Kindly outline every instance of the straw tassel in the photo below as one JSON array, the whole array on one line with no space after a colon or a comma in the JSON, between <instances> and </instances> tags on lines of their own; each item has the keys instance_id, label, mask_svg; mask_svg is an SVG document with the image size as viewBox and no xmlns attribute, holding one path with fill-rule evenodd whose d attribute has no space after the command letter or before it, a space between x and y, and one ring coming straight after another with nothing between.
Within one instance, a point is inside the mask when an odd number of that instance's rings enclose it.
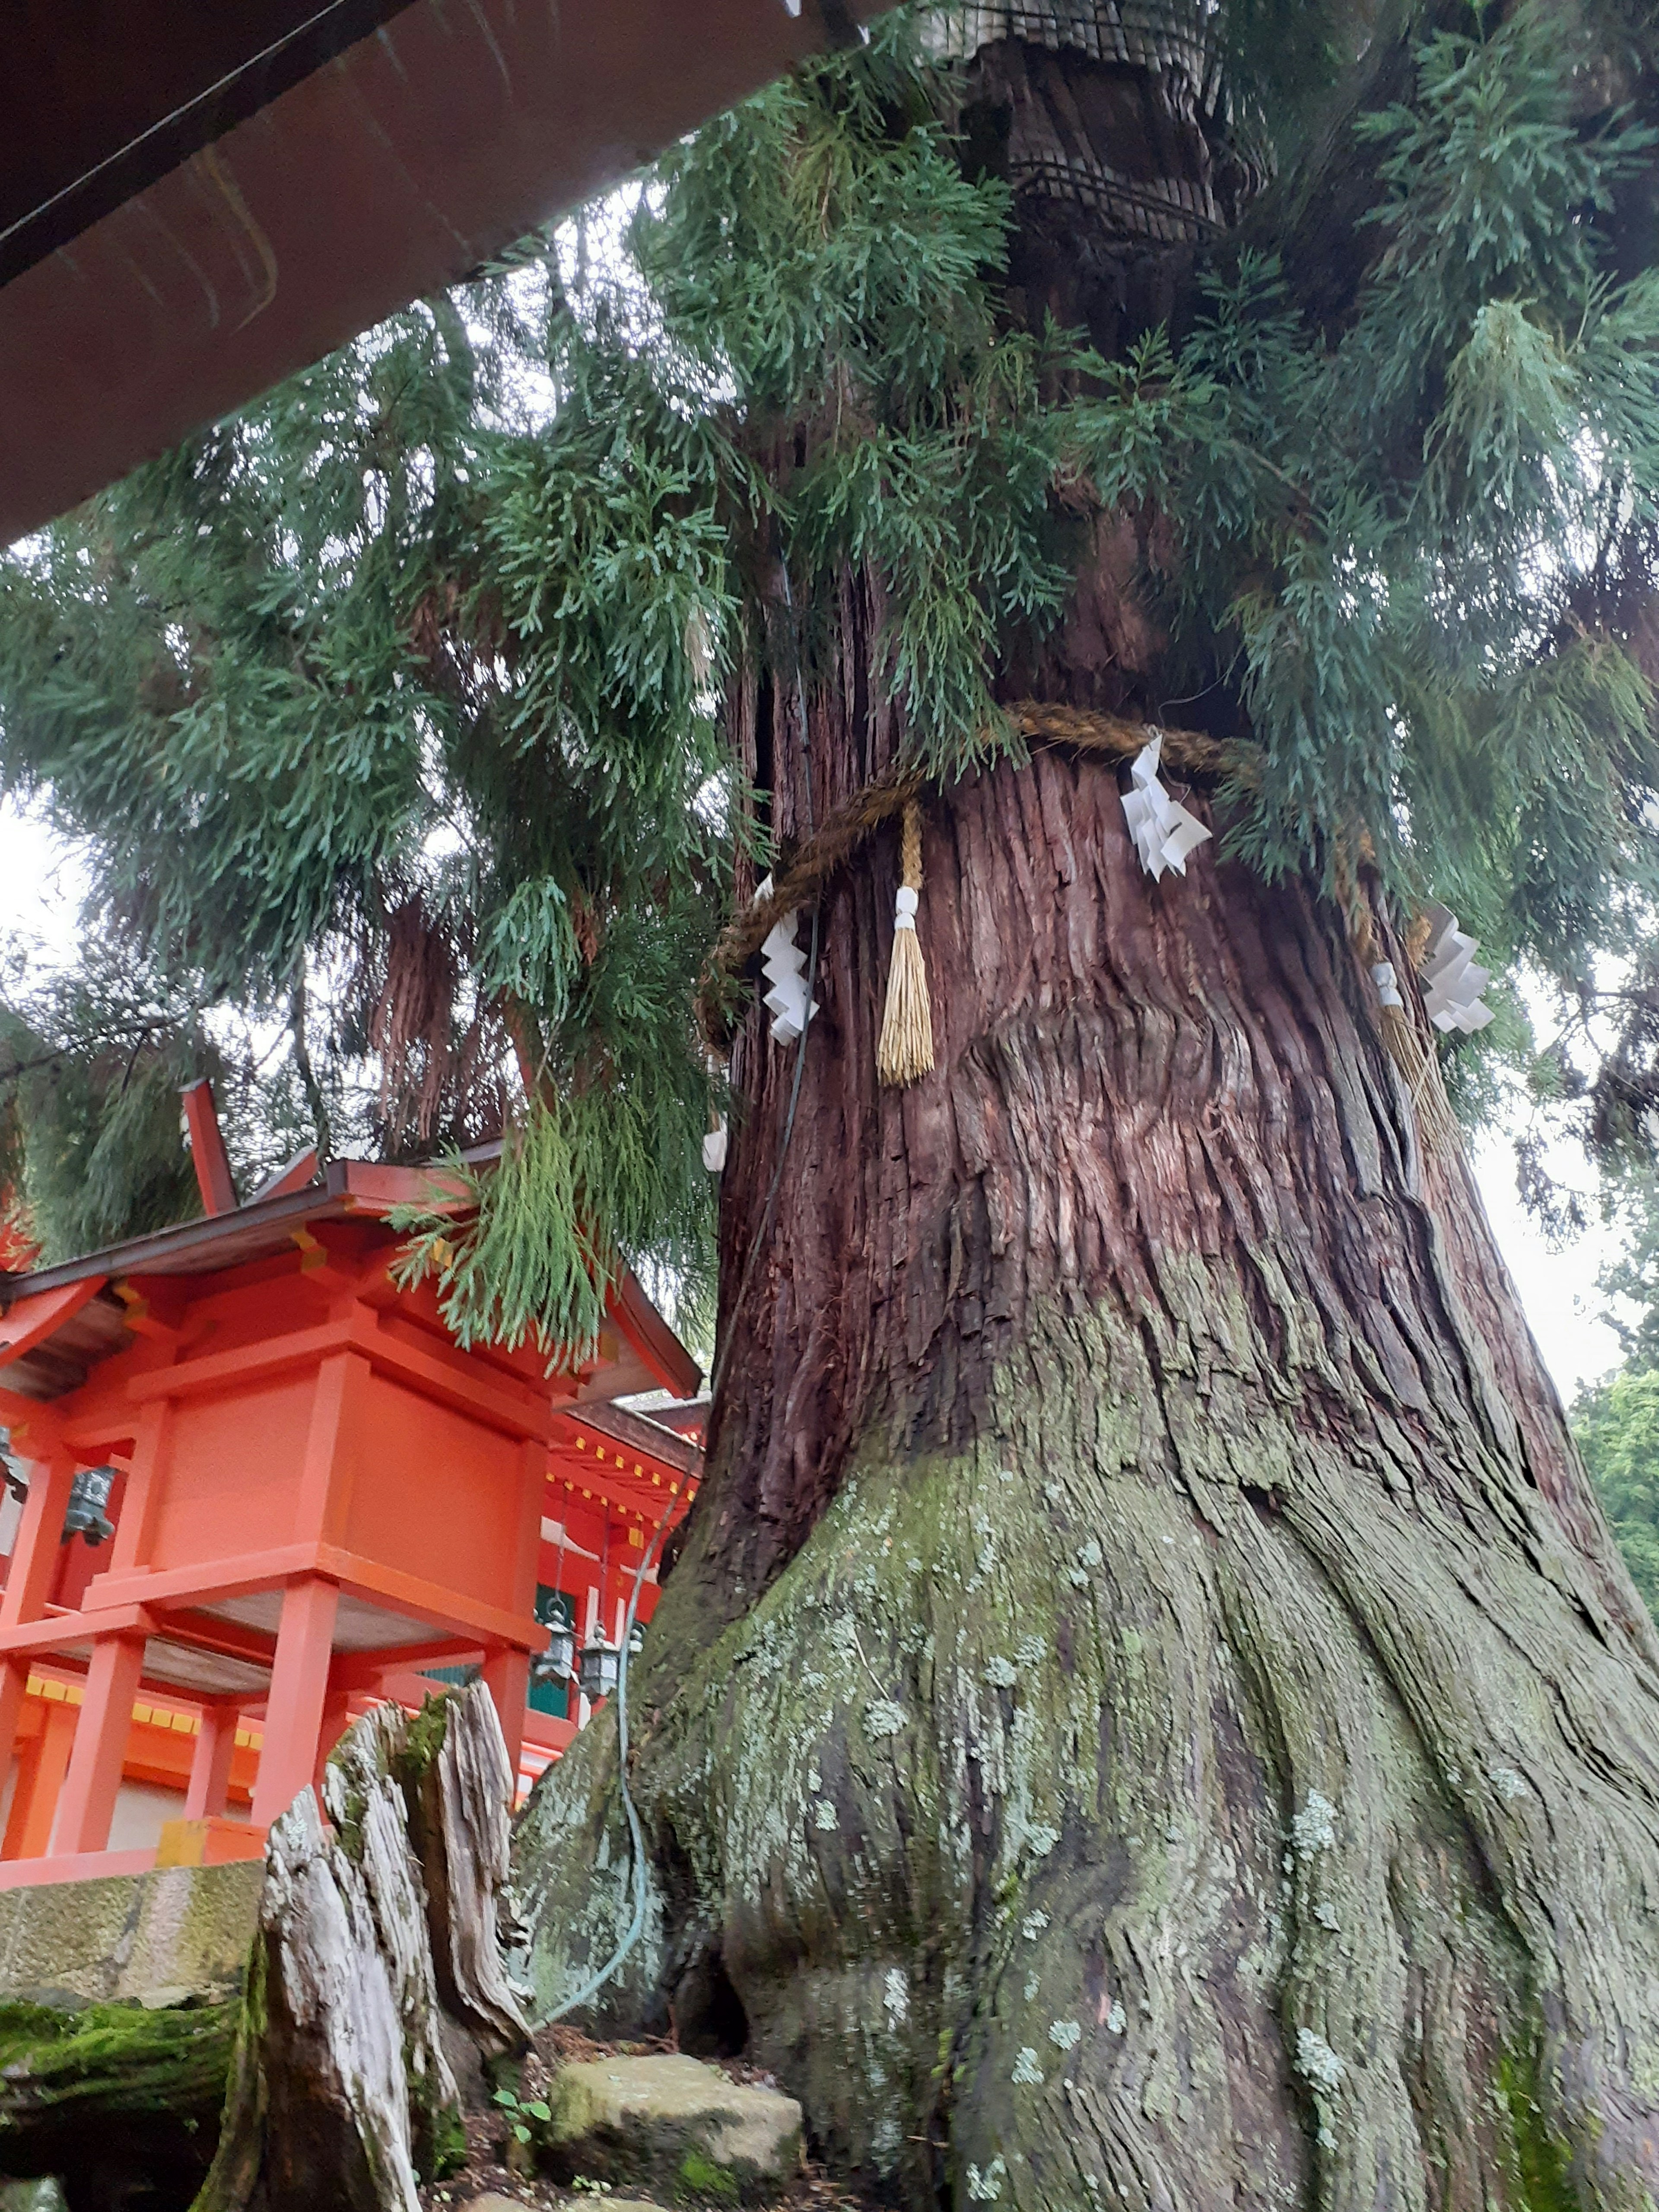
<instances>
[{"instance_id":1,"label":"straw tassel","mask_svg":"<svg viewBox=\"0 0 1659 2212\"><path fill-rule=\"evenodd\" d=\"M1426 1148L1441 1152L1456 1147L1455 1125L1444 1092L1436 1054L1415 1025L1401 996L1397 973L1392 963L1376 957L1380 951L1369 909L1361 904L1351 920L1351 933L1358 952L1370 968L1377 1000L1379 1027L1384 1046L1404 1079ZM1408 958L1413 957L1411 935L1405 945Z\"/></svg>"},{"instance_id":2,"label":"straw tassel","mask_svg":"<svg viewBox=\"0 0 1659 2212\"><path fill-rule=\"evenodd\" d=\"M894 939L883 1023L877 1054L878 1073L882 1084L903 1087L918 1080L935 1066L926 964L916 932L916 917L922 878L921 808L912 798L902 807L902 884L896 896Z\"/></svg>"}]
</instances>

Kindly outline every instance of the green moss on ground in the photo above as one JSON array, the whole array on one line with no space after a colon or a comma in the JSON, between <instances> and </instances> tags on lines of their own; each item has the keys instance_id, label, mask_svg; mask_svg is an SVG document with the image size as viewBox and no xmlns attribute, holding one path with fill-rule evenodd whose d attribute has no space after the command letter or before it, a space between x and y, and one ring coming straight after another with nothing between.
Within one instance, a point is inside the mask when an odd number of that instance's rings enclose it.
<instances>
[{"instance_id":1,"label":"green moss on ground","mask_svg":"<svg viewBox=\"0 0 1659 2212\"><path fill-rule=\"evenodd\" d=\"M73 2012L20 2002L0 2003L0 2146L51 2112L100 2114L184 2112L219 2104L234 2045L239 2007L231 2002L149 2009L137 2004L94 2004Z\"/></svg>"},{"instance_id":2,"label":"green moss on ground","mask_svg":"<svg viewBox=\"0 0 1659 2212\"><path fill-rule=\"evenodd\" d=\"M234 2045L240 2005L235 2000L147 2009L137 2003L100 2002L74 2011L15 2001L0 2003L0 2169L15 2175L62 2176L71 2202L100 2201L116 2175L137 2177L161 2203L185 2204L194 2197L211 2159Z\"/></svg>"}]
</instances>

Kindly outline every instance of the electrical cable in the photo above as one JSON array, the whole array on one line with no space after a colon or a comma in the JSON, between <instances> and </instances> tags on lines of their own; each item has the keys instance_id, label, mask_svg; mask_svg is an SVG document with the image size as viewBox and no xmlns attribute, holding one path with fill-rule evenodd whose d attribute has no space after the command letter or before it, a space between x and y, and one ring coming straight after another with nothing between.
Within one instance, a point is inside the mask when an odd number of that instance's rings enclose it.
<instances>
[{"instance_id":1,"label":"electrical cable","mask_svg":"<svg viewBox=\"0 0 1659 2212\"><path fill-rule=\"evenodd\" d=\"M635 1574L623 1622L617 1692L618 1729L619 1791L629 1831L631 1856L630 1876L635 1900L629 1925L607 1963L571 1996L545 2017L548 2023L558 2021L587 2002L615 1974L643 1932L647 1903L646 1856L642 1828L628 1784L629 1732L627 1703L628 1652L641 1592L667 1528L678 1495L687 1478L684 1471L676 1477L655 1532Z\"/></svg>"},{"instance_id":2,"label":"electrical cable","mask_svg":"<svg viewBox=\"0 0 1659 2212\"><path fill-rule=\"evenodd\" d=\"M629 1926L607 1963L572 1996L546 2017L548 2023L562 2019L587 2002L615 1975L644 1930L647 1905L647 1857L642 1829L628 1783L629 1735L627 1698L629 1644L644 1580L661 1545L685 1477L684 1471L675 1480L653 1535L635 1575L623 1627L617 1694L618 1733L618 1790L629 1832L634 1905ZM798 1109L819 957L819 905L813 903L806 1001L810 1012L799 1036L789 1099L776 1162L758 1226L732 1310L733 1324L745 1298L758 1257L767 1238ZM809 731L793 599L786 562L781 564L784 599L789 613L789 634L801 748L805 764L804 809L809 836L814 829ZM717 1358L711 1379L711 1403L725 1372L735 1332L728 1328L726 1344Z\"/></svg>"}]
</instances>

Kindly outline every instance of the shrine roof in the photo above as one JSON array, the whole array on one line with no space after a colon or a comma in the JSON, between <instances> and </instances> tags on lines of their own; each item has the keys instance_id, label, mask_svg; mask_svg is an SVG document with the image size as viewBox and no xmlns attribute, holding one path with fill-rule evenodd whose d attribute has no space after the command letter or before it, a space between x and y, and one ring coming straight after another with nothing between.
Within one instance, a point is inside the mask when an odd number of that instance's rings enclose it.
<instances>
[{"instance_id":1,"label":"shrine roof","mask_svg":"<svg viewBox=\"0 0 1659 2212\"><path fill-rule=\"evenodd\" d=\"M207 1216L82 1255L59 1264L0 1278L0 1304L8 1308L17 1299L83 1280L89 1276L213 1274L283 1252L290 1246L294 1228L322 1220L372 1218L392 1204L418 1201L418 1189L430 1188L430 1178L422 1170L380 1168L367 1163L341 1160L330 1163L325 1181L265 1200L253 1200L226 1213ZM370 1197L364 1171L378 1182L390 1175L409 1179L401 1198Z\"/></svg>"},{"instance_id":2,"label":"shrine roof","mask_svg":"<svg viewBox=\"0 0 1659 2212\"><path fill-rule=\"evenodd\" d=\"M399 1237L386 1218L398 1206L429 1203L445 1189L442 1166L416 1168L337 1159L313 1182L45 1267L0 1274L0 1379L8 1391L40 1402L80 1387L91 1366L133 1343L125 1306L109 1286L131 1278L210 1277L295 1250L295 1233L332 1220L365 1225L392 1245ZM690 1399L702 1380L696 1363L629 1271L611 1297L611 1316L621 1341L617 1358L605 1362L579 1389L574 1403L603 1402L665 1385ZM83 1284L97 1286L82 1300L67 1299L48 1328L25 1330L25 1316L48 1312L50 1297ZM487 1166L500 1148L489 1146L467 1156L469 1164Z\"/></svg>"}]
</instances>

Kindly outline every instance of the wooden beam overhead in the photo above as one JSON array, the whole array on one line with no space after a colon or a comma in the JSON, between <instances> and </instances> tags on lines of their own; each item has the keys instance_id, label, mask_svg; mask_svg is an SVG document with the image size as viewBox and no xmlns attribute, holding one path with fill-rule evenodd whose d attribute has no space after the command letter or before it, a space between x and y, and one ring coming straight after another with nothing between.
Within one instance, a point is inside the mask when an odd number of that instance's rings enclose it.
<instances>
[{"instance_id":1,"label":"wooden beam overhead","mask_svg":"<svg viewBox=\"0 0 1659 2212\"><path fill-rule=\"evenodd\" d=\"M456 281L505 246L638 168L664 146L848 29L842 0L604 0L604 5L526 7L519 0L240 0L234 8L179 7L176 0L23 0L7 22L0 118L0 544L42 523L415 298Z\"/></svg>"}]
</instances>

